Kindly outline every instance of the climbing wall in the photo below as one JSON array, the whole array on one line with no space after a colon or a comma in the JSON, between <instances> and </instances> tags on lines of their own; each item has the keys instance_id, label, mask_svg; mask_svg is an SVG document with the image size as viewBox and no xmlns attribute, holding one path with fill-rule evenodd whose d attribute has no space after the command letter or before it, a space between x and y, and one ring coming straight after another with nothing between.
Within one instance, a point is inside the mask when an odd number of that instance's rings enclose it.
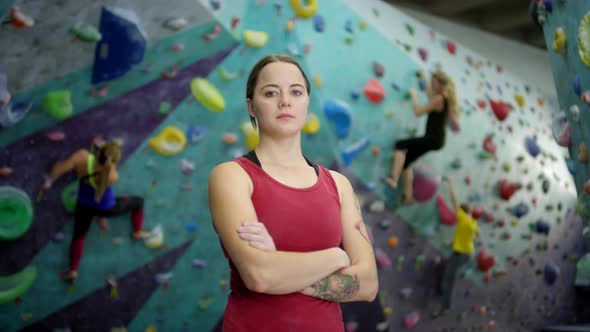
<instances>
[{"instance_id":1,"label":"climbing wall","mask_svg":"<svg viewBox=\"0 0 590 332\"><path fill-rule=\"evenodd\" d=\"M571 140L568 146L571 156L571 165L577 190L579 194L576 206L579 214L583 216L585 222L584 235L586 252L590 247L590 170L587 150L590 144L590 2L543 1L532 6L531 13L544 31L557 89L560 108L561 126L567 126ZM580 285L590 285L590 255L587 254L579 260L576 283Z\"/></svg>"},{"instance_id":2,"label":"climbing wall","mask_svg":"<svg viewBox=\"0 0 590 332\"><path fill-rule=\"evenodd\" d=\"M381 292L369 315L365 306L345 306L345 322L362 330L396 330L405 324L417 324L415 330L431 331L441 327L492 325L506 330L527 329L561 319L567 312L573 266L570 258L577 250L579 219L572 211L577 191L567 167L568 151L557 143L550 127L560 108L530 82L523 82L491 61L376 0L368 16L338 0L322 0L313 18L296 17L288 1L204 1L178 3L174 10L155 2L148 6L130 1L113 4L129 8L122 17L137 16L140 24L128 24L145 37L145 52L140 62L118 78L92 85L94 51L110 39L100 26L101 3L94 3L79 15L87 25L70 32L75 20L55 14L54 21L43 20L41 9L26 1L19 3L23 13L35 18L38 24L25 29L13 23L0 28L13 42L42 55L48 44L36 44L33 34L46 26L56 26L54 55L64 63L41 76L27 74L39 67L21 65L22 77L8 71L8 88L13 90L13 110L27 112L22 120L0 130L0 166L3 170L0 185L18 188L27 195L34 213L32 226L18 238L0 241L0 251L8 258L0 266L2 291L19 291L19 296L0 304L0 330L70 329L78 331L126 326L128 330L209 331L219 323L228 293L228 268L211 225L207 205L207 178L212 167L246 152L256 136L249 126L244 97L248 70L267 53L288 53L297 58L312 81L310 116L302 138L304 151L310 160L343 170L356 185L374 236L380 264ZM146 228L158 230L159 235L144 243L130 240L128 216L108 219L108 228L93 224L87 239L78 282L70 286L59 279L67 267L67 252L73 228L70 206L75 188L73 176L64 176L43 196L38 189L51 165L79 148L88 148L95 134L124 140L124 155L115 192L144 196L146 204ZM399 206L399 193L389 191L380 180L390 171L392 146L397 139L422 134L426 119L414 117L407 95L408 88L418 89L422 102L427 100L416 71L445 69L457 84L462 115L459 131L448 130L446 147L427 155L415 165L417 202L410 206ZM459 198L481 208L481 236L476 250L488 272L480 271L474 261L458 283L457 312L439 321L427 320L436 302L430 291L441 261L448 253L454 227L442 224L439 211L449 205L447 188L439 181L443 175L453 179ZM380 33L376 27L386 21L399 23L387 34ZM518 308L510 312L502 309L501 303L509 298ZM91 40L94 31L102 31L106 39ZM18 58L12 53L0 53L0 60ZM63 10L75 12L81 4L74 3ZM503 200L496 187L503 178L508 182L502 184ZM8 217L23 218L5 207Z\"/></svg>"}]
</instances>

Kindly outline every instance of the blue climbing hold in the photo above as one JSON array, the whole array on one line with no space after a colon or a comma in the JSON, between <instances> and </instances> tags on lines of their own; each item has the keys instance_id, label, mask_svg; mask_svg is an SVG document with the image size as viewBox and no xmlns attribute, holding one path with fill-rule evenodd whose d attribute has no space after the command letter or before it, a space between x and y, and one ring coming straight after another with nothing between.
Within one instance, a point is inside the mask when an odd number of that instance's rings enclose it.
<instances>
[{"instance_id":1,"label":"blue climbing hold","mask_svg":"<svg viewBox=\"0 0 590 332\"><path fill-rule=\"evenodd\" d=\"M343 162L345 166L349 166L354 159L355 158L370 145L371 141L368 137L363 137L356 142L352 145L345 149L341 154Z\"/></svg>"},{"instance_id":2,"label":"blue climbing hold","mask_svg":"<svg viewBox=\"0 0 590 332\"><path fill-rule=\"evenodd\" d=\"M324 105L324 112L327 119L333 124L335 131L336 135L339 139L343 139L349 136L351 125L351 118L352 112L349 105L341 100L335 99L328 99Z\"/></svg>"},{"instance_id":3,"label":"blue climbing hold","mask_svg":"<svg viewBox=\"0 0 590 332\"><path fill-rule=\"evenodd\" d=\"M525 147L527 151L532 157L536 157L540 152L540 148L536 140L536 137L527 137L525 140Z\"/></svg>"},{"instance_id":4,"label":"blue climbing hold","mask_svg":"<svg viewBox=\"0 0 590 332\"><path fill-rule=\"evenodd\" d=\"M577 96L580 96L581 94L581 87L580 78L578 74L576 74L574 78L572 83L574 92Z\"/></svg>"},{"instance_id":5,"label":"blue climbing hold","mask_svg":"<svg viewBox=\"0 0 590 332\"><path fill-rule=\"evenodd\" d=\"M539 219L535 224L535 231L540 234L548 235L550 231L550 226L545 220L541 219Z\"/></svg>"},{"instance_id":6,"label":"blue climbing hold","mask_svg":"<svg viewBox=\"0 0 590 332\"><path fill-rule=\"evenodd\" d=\"M529 211L529 207L525 204L522 202L521 202L516 205L517 206L512 207L511 212L515 217L520 218L526 215Z\"/></svg>"},{"instance_id":7,"label":"blue climbing hold","mask_svg":"<svg viewBox=\"0 0 590 332\"><path fill-rule=\"evenodd\" d=\"M314 15L312 25L313 23L313 27L316 32L321 33L325 30L325 21L322 15Z\"/></svg>"},{"instance_id":8,"label":"blue climbing hold","mask_svg":"<svg viewBox=\"0 0 590 332\"><path fill-rule=\"evenodd\" d=\"M186 133L187 140L191 143L197 143L201 141L206 135L207 134L207 130L204 126L198 125L192 125L187 128Z\"/></svg>"},{"instance_id":9,"label":"blue climbing hold","mask_svg":"<svg viewBox=\"0 0 590 332\"><path fill-rule=\"evenodd\" d=\"M145 32L139 27L139 20L135 12L129 9L118 7L107 6L102 8L100 22L100 32L103 37L96 45L94 63L92 77L92 84L97 84L115 79L125 74L135 65L139 64L143 59L146 48L146 37Z\"/></svg>"},{"instance_id":10,"label":"blue climbing hold","mask_svg":"<svg viewBox=\"0 0 590 332\"><path fill-rule=\"evenodd\" d=\"M360 91L358 90L352 90L350 94L351 98L354 100L358 100L360 96Z\"/></svg>"},{"instance_id":11,"label":"blue climbing hold","mask_svg":"<svg viewBox=\"0 0 590 332\"><path fill-rule=\"evenodd\" d=\"M554 285L558 278L560 274L560 270L558 266L552 262L550 262L545 265L544 270L544 280L546 284L550 286Z\"/></svg>"},{"instance_id":12,"label":"blue climbing hold","mask_svg":"<svg viewBox=\"0 0 590 332\"><path fill-rule=\"evenodd\" d=\"M569 171L572 175L575 175L575 164L573 160L571 159L565 159L566 165Z\"/></svg>"}]
</instances>

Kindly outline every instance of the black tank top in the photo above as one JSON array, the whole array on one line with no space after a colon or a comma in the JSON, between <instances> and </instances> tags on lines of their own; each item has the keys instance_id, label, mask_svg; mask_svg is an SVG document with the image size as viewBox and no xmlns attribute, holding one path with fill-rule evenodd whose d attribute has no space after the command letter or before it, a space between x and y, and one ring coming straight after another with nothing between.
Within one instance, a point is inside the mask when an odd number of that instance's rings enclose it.
<instances>
[{"instance_id":1,"label":"black tank top","mask_svg":"<svg viewBox=\"0 0 590 332\"><path fill-rule=\"evenodd\" d=\"M443 146L445 139L446 127L448 119L448 114L449 112L447 99L443 95L444 103L443 110L439 112L439 111L434 110L429 113L426 126L426 132L425 136L435 139L439 143Z\"/></svg>"}]
</instances>

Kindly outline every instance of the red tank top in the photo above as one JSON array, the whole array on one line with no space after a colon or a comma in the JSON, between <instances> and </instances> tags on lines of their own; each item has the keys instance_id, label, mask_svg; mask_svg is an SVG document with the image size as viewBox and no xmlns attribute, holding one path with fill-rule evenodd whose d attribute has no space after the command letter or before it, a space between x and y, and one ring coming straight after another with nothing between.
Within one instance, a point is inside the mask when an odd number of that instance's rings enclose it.
<instances>
[{"instance_id":1,"label":"red tank top","mask_svg":"<svg viewBox=\"0 0 590 332\"><path fill-rule=\"evenodd\" d=\"M318 180L313 186L306 188L293 188L282 184L271 177L259 166L244 157L234 159L249 175L253 183L253 192L251 198L259 221L264 223L278 250L284 251L307 252L341 246L342 234L340 203L336 184L328 169L318 166ZM230 286L231 290L224 316L223 332L275 332L279 331L288 332L345 331L340 304L296 293L281 295L273 295L257 293L247 289L233 263L222 246L223 250L231 269Z\"/></svg>"}]
</instances>

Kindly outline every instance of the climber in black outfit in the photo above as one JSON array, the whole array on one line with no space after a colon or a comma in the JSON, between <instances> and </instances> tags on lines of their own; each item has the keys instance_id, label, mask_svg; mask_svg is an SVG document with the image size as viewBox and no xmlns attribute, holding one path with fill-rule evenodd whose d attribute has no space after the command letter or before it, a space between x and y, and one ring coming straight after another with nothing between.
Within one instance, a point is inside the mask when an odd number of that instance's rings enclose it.
<instances>
[{"instance_id":1,"label":"climber in black outfit","mask_svg":"<svg viewBox=\"0 0 590 332\"><path fill-rule=\"evenodd\" d=\"M420 157L429 151L438 150L444 146L445 142L445 135L447 122L450 117L454 124L458 124L458 118L459 112L457 102L457 98L454 83L447 74L439 70L433 74L430 84L426 84L429 100L427 104L423 105L419 105L416 91L412 89L409 93L412 99L413 109L417 117L427 113L428 117L425 136L417 138L412 138L400 140L395 144L395 157L391 172L391 176L384 179L392 188L396 189L400 175L402 175L404 184L403 197L403 204L411 204L413 201L413 191L412 182L413 174L410 165ZM421 71L420 73L423 79L424 73Z\"/></svg>"}]
</instances>

